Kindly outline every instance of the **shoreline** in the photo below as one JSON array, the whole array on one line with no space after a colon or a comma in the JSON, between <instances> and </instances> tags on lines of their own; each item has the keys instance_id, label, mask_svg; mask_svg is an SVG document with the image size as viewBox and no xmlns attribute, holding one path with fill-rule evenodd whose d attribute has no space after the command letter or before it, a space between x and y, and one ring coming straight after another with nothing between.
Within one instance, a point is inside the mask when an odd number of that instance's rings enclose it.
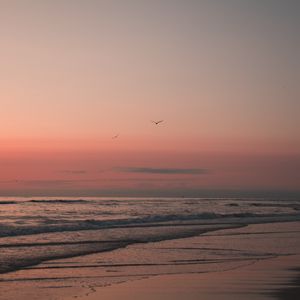
<instances>
[{"instance_id":1,"label":"shoreline","mask_svg":"<svg viewBox=\"0 0 300 300\"><path fill-rule=\"evenodd\" d=\"M244 227L210 231L194 237L148 243L135 244L116 250L42 263L35 267L27 268L15 272L3 274L0 283L0 300L21 300L25 298L33 300L72 300L76 299L87 300L115 300L121 297L125 300L137 299L142 300L178 300L184 298L188 300L202 300L231 300L235 299L252 300L284 300L299 299L295 295L299 295L299 281L297 277L300 266L300 222L254 224ZM174 255L180 251L182 256Z\"/></svg>"},{"instance_id":2,"label":"shoreline","mask_svg":"<svg viewBox=\"0 0 300 300\"><path fill-rule=\"evenodd\" d=\"M100 287L92 288L86 295L67 296L60 299L65 300L78 299L85 300L115 300L121 298L125 300L137 299L142 300L178 300L184 298L188 300L198 300L201 294L201 300L230 300L234 299L253 300L269 300L273 299L284 300L294 300L299 298L300 294L300 255L281 256L274 258L259 260L246 266L230 270L204 273L160 275L158 275L146 278L114 284L104 287ZM295 264L298 266L295 271Z\"/></svg>"}]
</instances>

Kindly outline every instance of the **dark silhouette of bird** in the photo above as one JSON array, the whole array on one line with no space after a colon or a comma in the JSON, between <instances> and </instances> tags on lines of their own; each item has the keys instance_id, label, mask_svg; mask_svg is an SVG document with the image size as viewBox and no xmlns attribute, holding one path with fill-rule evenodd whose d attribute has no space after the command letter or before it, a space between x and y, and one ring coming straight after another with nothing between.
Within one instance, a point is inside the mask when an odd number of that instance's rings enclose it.
<instances>
[{"instance_id":1,"label":"dark silhouette of bird","mask_svg":"<svg viewBox=\"0 0 300 300\"><path fill-rule=\"evenodd\" d=\"M114 139L115 139L119 137L119 134L116 134L116 135L111 138Z\"/></svg>"},{"instance_id":2,"label":"dark silhouette of bird","mask_svg":"<svg viewBox=\"0 0 300 300\"><path fill-rule=\"evenodd\" d=\"M165 120L153 121L154 120L150 121L155 124L156 125L157 125L163 122Z\"/></svg>"}]
</instances>

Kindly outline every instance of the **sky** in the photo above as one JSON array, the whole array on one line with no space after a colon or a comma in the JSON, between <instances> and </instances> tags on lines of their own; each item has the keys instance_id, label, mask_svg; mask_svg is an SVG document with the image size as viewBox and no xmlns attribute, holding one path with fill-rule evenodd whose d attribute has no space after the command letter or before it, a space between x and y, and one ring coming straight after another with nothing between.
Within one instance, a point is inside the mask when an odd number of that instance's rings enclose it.
<instances>
[{"instance_id":1,"label":"sky","mask_svg":"<svg viewBox=\"0 0 300 300\"><path fill-rule=\"evenodd\" d=\"M300 182L300 99L300 2L296 0L187 0L183 1L171 0L155 1L131 0L108 1L94 0L0 0L0 7L0 109L0 195L69 194L93 194L97 195L131 193L158 194L172 191L184 195L188 190L215 189L264 189L299 190ZM151 120L165 120L156 126Z\"/></svg>"}]
</instances>

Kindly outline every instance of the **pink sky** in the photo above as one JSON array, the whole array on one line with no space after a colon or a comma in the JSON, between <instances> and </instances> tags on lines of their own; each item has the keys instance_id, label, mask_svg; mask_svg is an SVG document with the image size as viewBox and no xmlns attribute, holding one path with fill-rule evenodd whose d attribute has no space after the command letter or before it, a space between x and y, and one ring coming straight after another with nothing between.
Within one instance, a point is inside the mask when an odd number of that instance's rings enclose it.
<instances>
[{"instance_id":1,"label":"pink sky","mask_svg":"<svg viewBox=\"0 0 300 300\"><path fill-rule=\"evenodd\" d=\"M300 71L299 4L292 2L250 1L186 1L182 2L164 1L63 1L58 2L46 1L37 2L5 1L0 6L1 58L0 89L0 135L1 139L0 160L0 193L8 194L60 191L101 190L184 190L201 188L218 189L299 189L300 149L299 87ZM155 126L150 120L165 119L162 124Z\"/></svg>"}]
</instances>

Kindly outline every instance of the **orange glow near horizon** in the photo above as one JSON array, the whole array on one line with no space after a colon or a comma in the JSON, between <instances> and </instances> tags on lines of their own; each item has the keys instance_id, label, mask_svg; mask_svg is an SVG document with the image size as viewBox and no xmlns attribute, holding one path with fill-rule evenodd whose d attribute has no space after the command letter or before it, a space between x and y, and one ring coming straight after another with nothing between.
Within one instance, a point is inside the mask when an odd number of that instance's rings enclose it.
<instances>
[{"instance_id":1,"label":"orange glow near horizon","mask_svg":"<svg viewBox=\"0 0 300 300\"><path fill-rule=\"evenodd\" d=\"M16 191L16 193L38 190L43 190L47 193L53 191L63 191L67 190L75 194L81 190L133 190L144 190L153 189L157 191L175 189L184 191L190 189L212 188L251 189L297 189L299 181L298 171L300 167L298 154L266 153L260 153L241 151L232 152L222 150L208 151L185 151L181 149L175 150L154 151L150 149L130 149L124 150L124 148L83 150L61 149L50 150L46 148L37 150L18 151L9 153L1 152L0 190L5 191ZM206 170L202 173L189 173L191 170ZM275 187L274 183L279 183Z\"/></svg>"},{"instance_id":2,"label":"orange glow near horizon","mask_svg":"<svg viewBox=\"0 0 300 300\"><path fill-rule=\"evenodd\" d=\"M286 15L284 10L254 1L250 6L229 1L216 4L211 1L192 1L188 4L172 3L172 9L164 2L113 2L92 1L88 4L73 2L71 10L69 0L63 0L58 3L47 1L25 5L22 1L1 3L0 15L1 41L0 108L0 192L13 194L37 190L58 191L141 189L159 191L175 189L181 191L200 188L299 189L300 125L299 79L300 75L299 62L299 18L292 9ZM150 120L165 120L156 126ZM191 169L208 170L194 174ZM118 133L118 138L112 139Z\"/></svg>"}]
</instances>

